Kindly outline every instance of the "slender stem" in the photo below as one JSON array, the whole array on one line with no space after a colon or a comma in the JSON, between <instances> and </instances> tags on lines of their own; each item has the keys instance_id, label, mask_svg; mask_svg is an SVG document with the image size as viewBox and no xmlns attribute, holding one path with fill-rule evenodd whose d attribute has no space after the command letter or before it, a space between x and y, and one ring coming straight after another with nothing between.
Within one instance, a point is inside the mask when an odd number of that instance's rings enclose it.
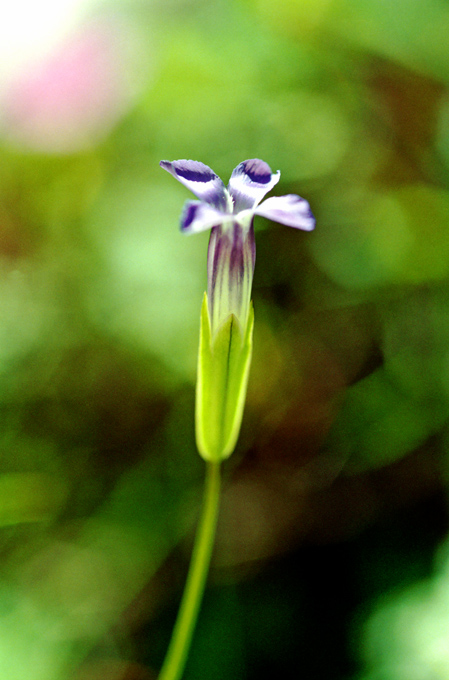
<instances>
[{"instance_id":1,"label":"slender stem","mask_svg":"<svg viewBox=\"0 0 449 680\"><path fill-rule=\"evenodd\" d=\"M199 611L207 577L214 542L220 495L220 462L206 462L206 475L202 513L197 531L187 578L178 614L167 653L158 680L179 680L183 673Z\"/></svg>"}]
</instances>

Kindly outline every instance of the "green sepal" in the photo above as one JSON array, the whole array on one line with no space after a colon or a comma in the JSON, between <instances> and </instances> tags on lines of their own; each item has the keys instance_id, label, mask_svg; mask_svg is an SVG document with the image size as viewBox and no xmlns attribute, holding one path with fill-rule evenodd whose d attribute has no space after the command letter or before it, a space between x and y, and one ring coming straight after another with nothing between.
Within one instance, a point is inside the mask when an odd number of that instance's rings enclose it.
<instances>
[{"instance_id":1,"label":"green sepal","mask_svg":"<svg viewBox=\"0 0 449 680\"><path fill-rule=\"evenodd\" d=\"M200 335L196 397L196 439L199 452L205 460L220 461L230 456L235 447L240 429L246 395L252 351L252 341L254 321L254 311L251 303L245 330L242 328L236 316L231 314L212 337L207 297L205 292L201 313Z\"/></svg>"}]
</instances>

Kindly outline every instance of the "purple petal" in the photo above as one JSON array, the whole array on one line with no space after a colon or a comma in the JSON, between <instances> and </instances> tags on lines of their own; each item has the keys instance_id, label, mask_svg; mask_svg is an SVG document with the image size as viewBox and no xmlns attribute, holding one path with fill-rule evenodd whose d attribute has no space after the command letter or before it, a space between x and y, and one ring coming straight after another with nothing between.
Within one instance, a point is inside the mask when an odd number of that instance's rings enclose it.
<instances>
[{"instance_id":1,"label":"purple petal","mask_svg":"<svg viewBox=\"0 0 449 680\"><path fill-rule=\"evenodd\" d=\"M269 166L263 161L259 159L250 159L241 163L234 169L229 182L228 189L234 201L234 213L247 209L253 209L263 198L277 183L280 177L280 172L273 174Z\"/></svg>"},{"instance_id":2,"label":"purple petal","mask_svg":"<svg viewBox=\"0 0 449 680\"><path fill-rule=\"evenodd\" d=\"M172 162L164 161L160 161L160 166L169 172L200 199L219 209L226 211L229 205L229 195L221 179L207 166L200 162L189 160L180 160Z\"/></svg>"},{"instance_id":3,"label":"purple petal","mask_svg":"<svg viewBox=\"0 0 449 680\"><path fill-rule=\"evenodd\" d=\"M288 226L309 231L314 229L315 225L315 219L307 201L299 196L294 194L268 198L259 206L255 209L254 213Z\"/></svg>"},{"instance_id":4,"label":"purple petal","mask_svg":"<svg viewBox=\"0 0 449 680\"><path fill-rule=\"evenodd\" d=\"M204 231L229 219L229 216L213 207L207 203L200 201L187 201L184 206L180 221L180 227L182 232L188 234Z\"/></svg>"}]
</instances>

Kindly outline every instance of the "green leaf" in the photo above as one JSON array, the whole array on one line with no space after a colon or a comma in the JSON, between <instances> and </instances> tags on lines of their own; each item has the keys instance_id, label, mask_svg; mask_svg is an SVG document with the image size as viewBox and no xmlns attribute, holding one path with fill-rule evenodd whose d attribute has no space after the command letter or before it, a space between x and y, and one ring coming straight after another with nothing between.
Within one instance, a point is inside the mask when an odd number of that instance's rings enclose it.
<instances>
[{"instance_id":1,"label":"green leaf","mask_svg":"<svg viewBox=\"0 0 449 680\"><path fill-rule=\"evenodd\" d=\"M202 305L198 362L198 371L196 395L196 439L199 452L205 460L219 461L229 457L234 450L240 429L246 394L252 351L252 341L254 318L252 304L245 329L243 330L236 316L232 313L212 337L207 298L205 293Z\"/></svg>"}]
</instances>

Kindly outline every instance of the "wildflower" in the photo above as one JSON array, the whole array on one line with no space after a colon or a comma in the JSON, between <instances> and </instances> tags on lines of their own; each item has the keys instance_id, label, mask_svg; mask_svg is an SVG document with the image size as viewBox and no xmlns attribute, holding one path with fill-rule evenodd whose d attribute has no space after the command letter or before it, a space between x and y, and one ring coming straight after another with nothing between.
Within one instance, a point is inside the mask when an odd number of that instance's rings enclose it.
<instances>
[{"instance_id":1,"label":"wildflower","mask_svg":"<svg viewBox=\"0 0 449 680\"><path fill-rule=\"evenodd\" d=\"M227 189L219 177L205 164L192 160L161 161L160 165L194 193L201 200L186 202L181 217L181 232L188 234L211 229L207 267L208 275L207 290L202 307L196 407L196 432L199 451L206 460L220 460L229 456L235 447L243 412L252 347L253 314L251 304L251 292L255 261L254 216L259 215L288 226L311 231L316 223L306 200L294 194L269 198L261 203L262 199L279 181L281 172L272 173L270 168L263 160L251 159L241 163L233 171Z\"/></svg>"}]
</instances>

